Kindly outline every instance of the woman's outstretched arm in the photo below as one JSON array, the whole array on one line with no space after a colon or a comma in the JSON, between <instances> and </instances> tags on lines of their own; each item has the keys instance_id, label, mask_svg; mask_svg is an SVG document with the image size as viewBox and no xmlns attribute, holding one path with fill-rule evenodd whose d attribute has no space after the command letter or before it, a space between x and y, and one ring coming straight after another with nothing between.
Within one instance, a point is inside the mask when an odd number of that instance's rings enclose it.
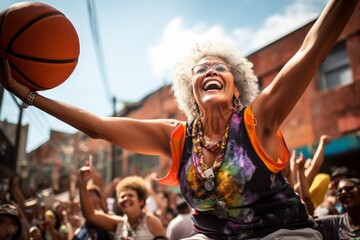
<instances>
[{"instance_id":1,"label":"woman's outstretched arm","mask_svg":"<svg viewBox=\"0 0 360 240\"><path fill-rule=\"evenodd\" d=\"M131 151L138 152L143 154L160 155L171 157L171 152L169 143L171 138L171 134L179 123L177 120L138 120L129 118L113 117L101 117L84 110L71 105L50 99L40 95L36 95L32 105L68 124L94 138L104 139ZM8 61L5 59L0 62L0 80L4 88L16 95L19 99L24 100L30 91L29 88L21 84L12 78Z\"/></svg>"}]
</instances>

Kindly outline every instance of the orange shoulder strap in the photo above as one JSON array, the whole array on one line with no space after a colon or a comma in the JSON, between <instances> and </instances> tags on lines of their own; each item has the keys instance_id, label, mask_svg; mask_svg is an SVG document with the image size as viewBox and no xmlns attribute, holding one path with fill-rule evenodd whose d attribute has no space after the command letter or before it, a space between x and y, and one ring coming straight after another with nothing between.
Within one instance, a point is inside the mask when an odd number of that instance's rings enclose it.
<instances>
[{"instance_id":1,"label":"orange shoulder strap","mask_svg":"<svg viewBox=\"0 0 360 240\"><path fill-rule=\"evenodd\" d=\"M166 176L162 178L156 180L160 183L171 186L177 186L179 183L178 177L178 173L180 165L185 141L186 133L186 124L187 123L183 122L176 128L172 134L170 145L171 143L172 157L172 162L170 170Z\"/></svg>"}]
</instances>

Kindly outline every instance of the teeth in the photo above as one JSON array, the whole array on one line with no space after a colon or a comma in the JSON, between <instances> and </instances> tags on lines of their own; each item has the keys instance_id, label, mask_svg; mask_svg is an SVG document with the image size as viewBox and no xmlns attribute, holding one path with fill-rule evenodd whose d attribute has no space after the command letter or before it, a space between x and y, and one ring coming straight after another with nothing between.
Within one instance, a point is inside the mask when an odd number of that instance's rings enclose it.
<instances>
[{"instance_id":1,"label":"teeth","mask_svg":"<svg viewBox=\"0 0 360 240\"><path fill-rule=\"evenodd\" d=\"M122 205L125 207L127 207L132 205L132 203L131 202L127 202Z\"/></svg>"},{"instance_id":2,"label":"teeth","mask_svg":"<svg viewBox=\"0 0 360 240\"><path fill-rule=\"evenodd\" d=\"M207 82L206 82L203 88L204 90L213 89L221 89L222 87L221 83L215 80L211 80ZM211 87L211 88L208 87L212 86Z\"/></svg>"}]
</instances>

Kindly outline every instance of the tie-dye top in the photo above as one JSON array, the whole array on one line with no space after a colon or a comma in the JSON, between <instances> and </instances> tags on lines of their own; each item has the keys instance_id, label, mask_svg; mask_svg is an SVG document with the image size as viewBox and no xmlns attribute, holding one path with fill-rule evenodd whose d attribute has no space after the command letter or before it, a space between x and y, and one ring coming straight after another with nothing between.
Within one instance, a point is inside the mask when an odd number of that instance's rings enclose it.
<instances>
[{"instance_id":1,"label":"tie-dye top","mask_svg":"<svg viewBox=\"0 0 360 240\"><path fill-rule=\"evenodd\" d=\"M284 157L275 162L269 159L258 144L255 133L255 119L248 106L241 111L233 111L230 121L228 141L224 158L215 178L216 187L214 191L208 192L204 186L204 181L198 174L193 163L193 146L191 134L192 124L188 124L186 129L176 143L172 142L172 151L176 150L176 144L183 146L180 163L172 166L172 170L165 179L176 181L175 171L177 170L181 192L188 203L194 210L193 219L195 231L202 233L214 239L245 239L255 237L262 237L281 228L294 229L308 227L314 227L314 222L309 216L305 206L289 184L283 176L280 170L284 168L289 158L289 153L284 142ZM224 201L228 210L228 219L220 219L213 213L217 201ZM280 130L277 135L283 141ZM170 183L163 179L163 183ZM173 162L175 156L173 152Z\"/></svg>"}]
</instances>

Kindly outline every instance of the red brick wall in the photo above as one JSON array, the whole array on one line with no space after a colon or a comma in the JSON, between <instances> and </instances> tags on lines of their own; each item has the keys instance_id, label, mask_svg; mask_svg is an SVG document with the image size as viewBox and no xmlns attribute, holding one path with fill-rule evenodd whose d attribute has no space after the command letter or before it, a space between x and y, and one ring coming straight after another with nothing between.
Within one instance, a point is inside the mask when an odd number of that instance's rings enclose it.
<instances>
[{"instance_id":1,"label":"red brick wall","mask_svg":"<svg viewBox=\"0 0 360 240\"><path fill-rule=\"evenodd\" d=\"M360 30L360 4L346 27L337 41L345 41L349 56L350 66L352 70L354 82L349 85L324 91L319 91L316 76L312 81L302 97L283 124L282 129L285 138L289 148L294 148L315 143L322 134L329 134L334 137L339 137L343 134L360 130ZM313 23L313 21L303 27L248 56L249 60L254 63L254 70L260 80L262 87L266 87L274 78L283 66L299 48L306 34Z\"/></svg>"}]
</instances>

